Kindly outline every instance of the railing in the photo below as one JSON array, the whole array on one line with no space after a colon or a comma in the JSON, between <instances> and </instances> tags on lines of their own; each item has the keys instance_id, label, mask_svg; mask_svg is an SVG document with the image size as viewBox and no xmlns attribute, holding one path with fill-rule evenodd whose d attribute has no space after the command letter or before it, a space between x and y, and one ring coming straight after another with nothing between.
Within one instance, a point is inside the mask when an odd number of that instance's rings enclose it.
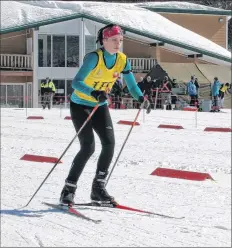
<instances>
[{"instance_id":1,"label":"railing","mask_svg":"<svg viewBox=\"0 0 232 248\"><path fill-rule=\"evenodd\" d=\"M32 56L30 55L10 54L0 54L0 68L17 69L28 69L32 70ZM156 65L156 59L152 58L128 58L129 62L130 61L133 72L138 72L145 73L149 72L154 65Z\"/></svg>"},{"instance_id":2,"label":"railing","mask_svg":"<svg viewBox=\"0 0 232 248\"><path fill-rule=\"evenodd\" d=\"M0 68L17 69L28 69L32 70L32 56L30 55L12 54L0 54Z\"/></svg>"},{"instance_id":3,"label":"railing","mask_svg":"<svg viewBox=\"0 0 232 248\"><path fill-rule=\"evenodd\" d=\"M133 72L137 72L146 73L150 71L153 66L157 64L156 59L154 58L128 58L129 62L130 61Z\"/></svg>"}]
</instances>

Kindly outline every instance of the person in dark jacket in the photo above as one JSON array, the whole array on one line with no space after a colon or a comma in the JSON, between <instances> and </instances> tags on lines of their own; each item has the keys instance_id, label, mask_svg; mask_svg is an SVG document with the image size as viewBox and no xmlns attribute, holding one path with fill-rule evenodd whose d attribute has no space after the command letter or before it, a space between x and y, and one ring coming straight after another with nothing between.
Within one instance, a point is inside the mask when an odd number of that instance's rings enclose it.
<instances>
[{"instance_id":1,"label":"person in dark jacket","mask_svg":"<svg viewBox=\"0 0 232 248\"><path fill-rule=\"evenodd\" d=\"M154 81L153 82L150 76L147 76L147 78L142 80L137 84L140 89L143 93L143 94L147 96L149 101L151 104L151 106L153 102L152 95L153 97Z\"/></svg>"},{"instance_id":2,"label":"person in dark jacket","mask_svg":"<svg viewBox=\"0 0 232 248\"><path fill-rule=\"evenodd\" d=\"M115 109L120 109L121 107L122 96L123 90L123 86L122 82L120 78L118 78L115 83L112 89L113 98L113 102L115 105Z\"/></svg>"},{"instance_id":3,"label":"person in dark jacket","mask_svg":"<svg viewBox=\"0 0 232 248\"><path fill-rule=\"evenodd\" d=\"M195 105L198 109L199 107L199 98L198 100L199 96L199 90L200 86L199 83L198 78L195 78L195 82L194 83L196 87L196 94L195 98L196 97L195 101Z\"/></svg>"},{"instance_id":4,"label":"person in dark jacket","mask_svg":"<svg viewBox=\"0 0 232 248\"><path fill-rule=\"evenodd\" d=\"M150 76L149 76L145 79L141 80L138 84L138 85L142 92L144 92L145 95L151 96L152 94L153 81L152 81Z\"/></svg>"},{"instance_id":5,"label":"person in dark jacket","mask_svg":"<svg viewBox=\"0 0 232 248\"><path fill-rule=\"evenodd\" d=\"M196 87L196 91L197 93L196 98L198 101L199 92L199 88L200 86L199 85L198 78L195 78L195 82L194 83Z\"/></svg>"}]
</instances>

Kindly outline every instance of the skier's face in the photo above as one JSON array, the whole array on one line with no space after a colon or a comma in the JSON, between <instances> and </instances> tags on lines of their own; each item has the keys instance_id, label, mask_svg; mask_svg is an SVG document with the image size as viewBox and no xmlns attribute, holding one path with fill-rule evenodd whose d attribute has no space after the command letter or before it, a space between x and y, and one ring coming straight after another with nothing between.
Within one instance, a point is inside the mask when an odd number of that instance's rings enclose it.
<instances>
[{"instance_id":1,"label":"skier's face","mask_svg":"<svg viewBox=\"0 0 232 248\"><path fill-rule=\"evenodd\" d=\"M103 40L103 45L107 52L111 53L109 54L114 54L118 52L119 51L121 46L123 42L123 36L120 34L116 35L115 35L111 37L104 39Z\"/></svg>"}]
</instances>

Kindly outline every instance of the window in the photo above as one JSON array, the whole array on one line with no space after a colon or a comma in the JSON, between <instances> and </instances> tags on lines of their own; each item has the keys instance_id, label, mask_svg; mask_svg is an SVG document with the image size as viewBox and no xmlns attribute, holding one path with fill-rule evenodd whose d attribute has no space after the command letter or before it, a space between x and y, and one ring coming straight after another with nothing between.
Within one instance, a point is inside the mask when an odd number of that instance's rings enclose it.
<instances>
[{"instance_id":1,"label":"window","mask_svg":"<svg viewBox=\"0 0 232 248\"><path fill-rule=\"evenodd\" d=\"M93 21L85 20L85 53L88 53L93 51L97 49L95 48L98 48L99 41L96 45L97 34L100 28L94 24L91 22ZM100 48L100 45L99 46Z\"/></svg>"},{"instance_id":2,"label":"window","mask_svg":"<svg viewBox=\"0 0 232 248\"><path fill-rule=\"evenodd\" d=\"M24 85L7 85L7 104L11 105L13 107L17 107L22 108L24 104Z\"/></svg>"},{"instance_id":3,"label":"window","mask_svg":"<svg viewBox=\"0 0 232 248\"><path fill-rule=\"evenodd\" d=\"M101 48L102 46L101 47L100 42L98 42L97 45L97 49Z\"/></svg>"},{"instance_id":4,"label":"window","mask_svg":"<svg viewBox=\"0 0 232 248\"><path fill-rule=\"evenodd\" d=\"M79 67L79 36L67 36L67 67Z\"/></svg>"},{"instance_id":5,"label":"window","mask_svg":"<svg viewBox=\"0 0 232 248\"><path fill-rule=\"evenodd\" d=\"M85 54L89 53L95 50L96 48L96 40L95 36L90 35L86 35L85 38Z\"/></svg>"},{"instance_id":6,"label":"window","mask_svg":"<svg viewBox=\"0 0 232 248\"><path fill-rule=\"evenodd\" d=\"M54 34L53 39L53 67L65 67L65 36L55 36Z\"/></svg>"},{"instance_id":7,"label":"window","mask_svg":"<svg viewBox=\"0 0 232 248\"><path fill-rule=\"evenodd\" d=\"M39 105L41 103L42 105L42 101L41 88L41 83L45 81L44 79L42 80L38 80L38 97Z\"/></svg>"},{"instance_id":8,"label":"window","mask_svg":"<svg viewBox=\"0 0 232 248\"><path fill-rule=\"evenodd\" d=\"M51 36L49 36L51 35L47 36L47 67L51 67Z\"/></svg>"},{"instance_id":9,"label":"window","mask_svg":"<svg viewBox=\"0 0 232 248\"><path fill-rule=\"evenodd\" d=\"M55 96L53 98L53 104L55 105L59 105L60 103L64 103L65 99L65 80L63 79L57 79L59 80L53 79L55 80L52 80L55 85L56 89Z\"/></svg>"},{"instance_id":10,"label":"window","mask_svg":"<svg viewBox=\"0 0 232 248\"><path fill-rule=\"evenodd\" d=\"M6 104L6 99L7 101L6 96L6 85L0 85L0 93L1 101L0 99L1 106L5 106Z\"/></svg>"},{"instance_id":11,"label":"window","mask_svg":"<svg viewBox=\"0 0 232 248\"><path fill-rule=\"evenodd\" d=\"M11 84L13 85L0 85L1 95L1 106L4 107L16 107L20 108L24 107L24 85L20 84L14 84L16 85Z\"/></svg>"},{"instance_id":12,"label":"window","mask_svg":"<svg viewBox=\"0 0 232 248\"><path fill-rule=\"evenodd\" d=\"M51 35L43 35L39 34L38 37L38 63L39 67L51 67Z\"/></svg>"}]
</instances>

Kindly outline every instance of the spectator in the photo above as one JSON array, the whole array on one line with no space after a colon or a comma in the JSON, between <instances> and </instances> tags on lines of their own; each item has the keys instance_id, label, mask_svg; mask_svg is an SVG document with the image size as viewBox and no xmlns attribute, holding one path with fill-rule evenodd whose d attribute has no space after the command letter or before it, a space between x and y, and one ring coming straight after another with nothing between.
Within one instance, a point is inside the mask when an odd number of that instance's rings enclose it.
<instances>
[{"instance_id":1,"label":"spectator","mask_svg":"<svg viewBox=\"0 0 232 248\"><path fill-rule=\"evenodd\" d=\"M196 91L197 93L196 97L198 101L199 93L199 88L200 86L199 85L198 78L195 78L195 82L194 83L196 87Z\"/></svg>"},{"instance_id":2,"label":"spectator","mask_svg":"<svg viewBox=\"0 0 232 248\"><path fill-rule=\"evenodd\" d=\"M216 109L217 107L217 110L219 110L218 107L219 107L218 103L219 91L221 84L218 79L218 77L216 77L215 76L214 81L212 88L213 105Z\"/></svg>"},{"instance_id":3,"label":"spectator","mask_svg":"<svg viewBox=\"0 0 232 248\"><path fill-rule=\"evenodd\" d=\"M197 89L195 83L195 76L191 76L191 80L188 82L187 87L187 93L190 97L190 106L194 106L196 105L197 97Z\"/></svg>"},{"instance_id":4,"label":"spectator","mask_svg":"<svg viewBox=\"0 0 232 248\"><path fill-rule=\"evenodd\" d=\"M172 88L178 88L179 86L177 82L176 83L176 79L173 79L172 84Z\"/></svg>"},{"instance_id":5,"label":"spectator","mask_svg":"<svg viewBox=\"0 0 232 248\"><path fill-rule=\"evenodd\" d=\"M152 95L153 97L154 80L153 82L150 76L146 76L148 77L145 79L144 79L138 83L139 88L140 88L143 93L143 94L147 96L149 101L150 101L151 106L153 102Z\"/></svg>"},{"instance_id":6,"label":"spectator","mask_svg":"<svg viewBox=\"0 0 232 248\"><path fill-rule=\"evenodd\" d=\"M112 89L113 98L113 102L115 107L115 109L120 109L121 107L122 95L123 91L123 87L122 82L120 76L116 81Z\"/></svg>"},{"instance_id":7,"label":"spectator","mask_svg":"<svg viewBox=\"0 0 232 248\"><path fill-rule=\"evenodd\" d=\"M140 82L139 80L138 84L143 83L144 79L143 77L140 77Z\"/></svg>"},{"instance_id":8,"label":"spectator","mask_svg":"<svg viewBox=\"0 0 232 248\"><path fill-rule=\"evenodd\" d=\"M219 91L220 107L223 108L224 106L223 107L224 102L224 97L226 93L227 93L230 86L229 82L228 84L227 82L224 86L222 83L220 90Z\"/></svg>"},{"instance_id":9,"label":"spectator","mask_svg":"<svg viewBox=\"0 0 232 248\"><path fill-rule=\"evenodd\" d=\"M168 76L165 76L162 82L160 90L161 94L161 105L163 106L165 104L169 106L169 109L171 109L172 100L171 96L172 90L172 83L168 80Z\"/></svg>"},{"instance_id":10,"label":"spectator","mask_svg":"<svg viewBox=\"0 0 232 248\"><path fill-rule=\"evenodd\" d=\"M42 102L42 106L44 110L46 107L46 105L48 105L48 109L52 108L51 107L52 100L53 96L55 93L56 89L54 84L47 76L45 83L44 80L41 84L41 90Z\"/></svg>"}]
</instances>

